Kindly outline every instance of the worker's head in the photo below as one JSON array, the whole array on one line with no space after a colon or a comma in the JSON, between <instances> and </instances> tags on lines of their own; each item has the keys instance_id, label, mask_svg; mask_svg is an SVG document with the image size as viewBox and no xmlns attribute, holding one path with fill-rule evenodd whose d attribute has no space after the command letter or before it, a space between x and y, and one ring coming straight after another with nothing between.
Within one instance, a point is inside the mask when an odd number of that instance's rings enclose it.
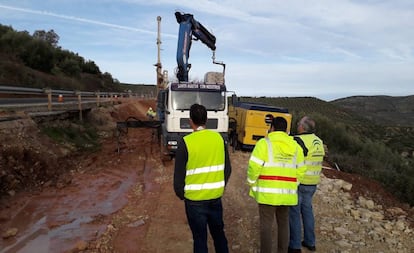
<instances>
[{"instance_id":1,"label":"worker's head","mask_svg":"<svg viewBox=\"0 0 414 253\"><path fill-rule=\"evenodd\" d=\"M285 118L281 117L274 117L271 124L271 131L282 131L286 132L287 130L287 122Z\"/></svg>"},{"instance_id":2,"label":"worker's head","mask_svg":"<svg viewBox=\"0 0 414 253\"><path fill-rule=\"evenodd\" d=\"M309 117L308 116L304 116L298 123L297 128L297 132L300 133L314 133L315 131L315 121Z\"/></svg>"},{"instance_id":3,"label":"worker's head","mask_svg":"<svg viewBox=\"0 0 414 253\"><path fill-rule=\"evenodd\" d=\"M202 105L198 104L193 104L190 108L190 119L194 125L199 126L205 126L205 125L207 121L207 112L206 108Z\"/></svg>"}]
</instances>

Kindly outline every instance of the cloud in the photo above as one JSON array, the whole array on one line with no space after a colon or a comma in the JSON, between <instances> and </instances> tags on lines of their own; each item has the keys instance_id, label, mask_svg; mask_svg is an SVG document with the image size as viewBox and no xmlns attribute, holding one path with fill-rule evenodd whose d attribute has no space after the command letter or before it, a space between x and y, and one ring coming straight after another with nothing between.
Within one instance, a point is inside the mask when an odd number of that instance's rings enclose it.
<instances>
[{"instance_id":1,"label":"cloud","mask_svg":"<svg viewBox=\"0 0 414 253\"><path fill-rule=\"evenodd\" d=\"M66 15L58 14L46 11L42 11L31 9L22 8L4 5L0 4L0 8L16 11L39 15L55 17L56 18L65 19L79 22L92 24L100 26L110 27L111 28L130 31L147 34L152 35L156 35L156 31L146 30L133 27L126 26L120 25L104 22L94 20L78 17ZM166 34L163 35L166 36L177 37L176 35Z\"/></svg>"}]
</instances>

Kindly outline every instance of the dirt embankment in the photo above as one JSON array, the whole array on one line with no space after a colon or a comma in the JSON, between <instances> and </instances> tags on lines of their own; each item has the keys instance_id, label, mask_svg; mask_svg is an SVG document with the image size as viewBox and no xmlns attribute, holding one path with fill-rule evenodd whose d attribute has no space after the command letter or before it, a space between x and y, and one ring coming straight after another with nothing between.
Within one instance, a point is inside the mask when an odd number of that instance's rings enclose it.
<instances>
[{"instance_id":1,"label":"dirt embankment","mask_svg":"<svg viewBox=\"0 0 414 253\"><path fill-rule=\"evenodd\" d=\"M21 171L15 177L17 188L0 199L0 234L0 253L21 252L138 252L142 253L165 252L192 252L191 234L187 224L182 201L177 199L172 188L173 162L161 162L160 151L153 129L145 128L128 129L128 133L117 139L116 122L125 120L130 116L146 121L145 113L149 106L154 106L155 101L143 100L123 103L112 108L98 108L87 117L97 128L102 138L101 150L93 153L72 155L68 148L56 144L41 134L34 123L14 122L9 135L1 135L9 144L2 143L2 151L16 149L15 153L2 154L0 171L14 170ZM407 221L412 216L409 207L398 202L375 183L353 175L331 171L325 171L326 176L315 197L315 206L317 221L318 252L411 252L414 247L411 239L413 234ZM233 171L223 199L226 230L231 252L244 253L258 252L258 218L257 205L248 195L248 189L245 183L249 152L237 151L230 154ZM375 201L374 210L365 212L368 207L362 208L361 194ZM34 188L25 188L27 184L19 184L20 178L30 178L29 174L35 179ZM333 185L342 185L340 177L352 183L352 187L332 188ZM387 211L389 207L397 210L393 216ZM210 239L209 248L214 249ZM38 160L40 165L33 166Z\"/></svg>"}]
</instances>

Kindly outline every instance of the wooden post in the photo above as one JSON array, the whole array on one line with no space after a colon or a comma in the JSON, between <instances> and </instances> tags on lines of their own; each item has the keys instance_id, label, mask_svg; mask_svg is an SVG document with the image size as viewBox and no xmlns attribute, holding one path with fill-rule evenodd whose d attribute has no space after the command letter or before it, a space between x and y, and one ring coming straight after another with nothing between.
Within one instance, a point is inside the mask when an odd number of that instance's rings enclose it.
<instances>
[{"instance_id":1,"label":"wooden post","mask_svg":"<svg viewBox=\"0 0 414 253\"><path fill-rule=\"evenodd\" d=\"M96 93L96 97L97 101L96 99L97 107L101 106L100 105L100 93L98 90Z\"/></svg>"},{"instance_id":2,"label":"wooden post","mask_svg":"<svg viewBox=\"0 0 414 253\"><path fill-rule=\"evenodd\" d=\"M52 109L52 90L48 88L48 89L45 90L46 95L47 93L48 99L48 110L51 111Z\"/></svg>"},{"instance_id":3,"label":"wooden post","mask_svg":"<svg viewBox=\"0 0 414 253\"><path fill-rule=\"evenodd\" d=\"M83 120L82 113L82 104L81 97L81 93L80 91L76 91L75 94L77 95L78 99L78 105L79 115L79 119L82 123Z\"/></svg>"}]
</instances>

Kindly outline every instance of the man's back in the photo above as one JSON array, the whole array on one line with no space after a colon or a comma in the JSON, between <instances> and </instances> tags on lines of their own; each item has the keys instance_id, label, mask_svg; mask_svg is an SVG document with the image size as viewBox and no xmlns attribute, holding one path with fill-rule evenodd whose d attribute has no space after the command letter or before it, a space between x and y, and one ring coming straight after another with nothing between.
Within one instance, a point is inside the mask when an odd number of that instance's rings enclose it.
<instances>
[{"instance_id":1,"label":"man's back","mask_svg":"<svg viewBox=\"0 0 414 253\"><path fill-rule=\"evenodd\" d=\"M254 182L249 195L255 198L258 203L273 205L297 205L297 198L296 190L298 181L302 180L304 174L305 168L303 164L304 159L301 147L292 138L284 132L278 131L269 133L268 137L258 141L253 151L249 162L248 177L248 182Z\"/></svg>"}]
</instances>

